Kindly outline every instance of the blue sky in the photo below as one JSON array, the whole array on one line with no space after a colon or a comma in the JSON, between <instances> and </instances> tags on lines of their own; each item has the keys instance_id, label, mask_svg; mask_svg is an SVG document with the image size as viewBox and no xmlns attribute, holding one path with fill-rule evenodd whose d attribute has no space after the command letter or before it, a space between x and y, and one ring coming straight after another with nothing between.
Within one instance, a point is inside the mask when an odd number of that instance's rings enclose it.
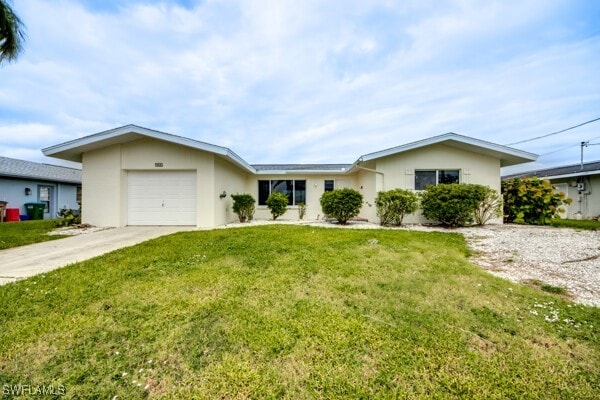
<instances>
[{"instance_id":1,"label":"blue sky","mask_svg":"<svg viewBox=\"0 0 600 400\"><path fill-rule=\"evenodd\" d=\"M229 147L250 163L354 162L360 155L451 131L504 145L557 131L600 116L600 1L555 0L501 1L438 0L402 1L333 0L311 1L216 1L18 0L13 6L28 28L24 52L17 62L0 66L0 155L34 161L59 163L41 156L41 148L130 123ZM514 146L541 155L537 163L521 166L520 170L579 162L580 142L600 143L600 121L543 139ZM600 145L584 149L585 161L600 160Z\"/></svg>"}]
</instances>

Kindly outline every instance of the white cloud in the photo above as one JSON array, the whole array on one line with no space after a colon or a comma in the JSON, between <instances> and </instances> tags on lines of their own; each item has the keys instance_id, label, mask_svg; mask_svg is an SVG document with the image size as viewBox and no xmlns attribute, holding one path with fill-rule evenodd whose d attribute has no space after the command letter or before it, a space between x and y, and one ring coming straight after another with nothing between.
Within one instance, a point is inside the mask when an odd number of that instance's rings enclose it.
<instances>
[{"instance_id":1,"label":"white cloud","mask_svg":"<svg viewBox=\"0 0 600 400\"><path fill-rule=\"evenodd\" d=\"M124 124L131 123L228 146L250 162L353 162L360 154L451 131L503 143L554 131L598 116L600 85L596 71L600 70L600 39L586 32L600 12L600 6L568 1L541 2L469 1L425 2L345 1L317 2L272 1L204 2L188 8L169 2L142 2L97 12L72 0L57 1L25 0L16 5L29 30L26 51L17 63L3 67L0 83L0 133L28 133L6 145L29 151L32 136L49 145ZM593 131L582 129L556 138L522 145L525 151L550 152L566 141L592 137ZM565 151L547 160L569 160L572 154ZM600 160L600 145L588 152Z\"/></svg>"}]
</instances>

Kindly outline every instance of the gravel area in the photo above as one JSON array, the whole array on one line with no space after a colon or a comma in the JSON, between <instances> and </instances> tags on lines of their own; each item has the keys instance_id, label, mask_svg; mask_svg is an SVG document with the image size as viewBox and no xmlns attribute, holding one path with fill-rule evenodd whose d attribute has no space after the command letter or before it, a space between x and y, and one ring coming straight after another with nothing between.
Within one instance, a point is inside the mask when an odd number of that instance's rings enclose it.
<instances>
[{"instance_id":1,"label":"gravel area","mask_svg":"<svg viewBox=\"0 0 600 400\"><path fill-rule=\"evenodd\" d=\"M114 229L109 227L97 227L85 224L80 225L70 226L58 228L48 233L48 235L59 235L76 236L105 230L110 229Z\"/></svg>"},{"instance_id":2,"label":"gravel area","mask_svg":"<svg viewBox=\"0 0 600 400\"><path fill-rule=\"evenodd\" d=\"M512 225L491 225L481 228L463 228L457 231L463 233L470 247L476 254L470 259L477 265L495 275L517 282L525 282L529 280L537 280L543 283L566 289L575 302L600 307L600 232L548 227Z\"/></svg>"}]
</instances>

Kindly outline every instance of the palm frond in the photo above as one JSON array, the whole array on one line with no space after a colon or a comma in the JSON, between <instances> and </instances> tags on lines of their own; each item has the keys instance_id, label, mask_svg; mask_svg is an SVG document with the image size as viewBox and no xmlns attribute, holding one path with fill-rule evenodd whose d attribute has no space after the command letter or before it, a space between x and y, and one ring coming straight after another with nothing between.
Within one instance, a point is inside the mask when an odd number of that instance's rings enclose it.
<instances>
[{"instance_id":1,"label":"palm frond","mask_svg":"<svg viewBox=\"0 0 600 400\"><path fill-rule=\"evenodd\" d=\"M0 0L0 64L6 61L10 62L15 60L22 51L25 38L25 28L23 23L8 4L6 0Z\"/></svg>"}]
</instances>

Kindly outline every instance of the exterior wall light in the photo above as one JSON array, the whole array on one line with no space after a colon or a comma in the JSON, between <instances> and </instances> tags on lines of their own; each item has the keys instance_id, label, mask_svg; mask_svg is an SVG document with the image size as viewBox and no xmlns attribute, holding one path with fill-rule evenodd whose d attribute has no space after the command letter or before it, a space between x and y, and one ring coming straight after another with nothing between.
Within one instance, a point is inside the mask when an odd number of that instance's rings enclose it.
<instances>
[{"instance_id":1,"label":"exterior wall light","mask_svg":"<svg viewBox=\"0 0 600 400\"><path fill-rule=\"evenodd\" d=\"M24 189L24 192L26 196L28 196L32 194L32 190L31 189L27 187L27 188Z\"/></svg>"},{"instance_id":2,"label":"exterior wall light","mask_svg":"<svg viewBox=\"0 0 600 400\"><path fill-rule=\"evenodd\" d=\"M218 196L222 199L225 198L227 195L226 191L224 191Z\"/></svg>"}]
</instances>

